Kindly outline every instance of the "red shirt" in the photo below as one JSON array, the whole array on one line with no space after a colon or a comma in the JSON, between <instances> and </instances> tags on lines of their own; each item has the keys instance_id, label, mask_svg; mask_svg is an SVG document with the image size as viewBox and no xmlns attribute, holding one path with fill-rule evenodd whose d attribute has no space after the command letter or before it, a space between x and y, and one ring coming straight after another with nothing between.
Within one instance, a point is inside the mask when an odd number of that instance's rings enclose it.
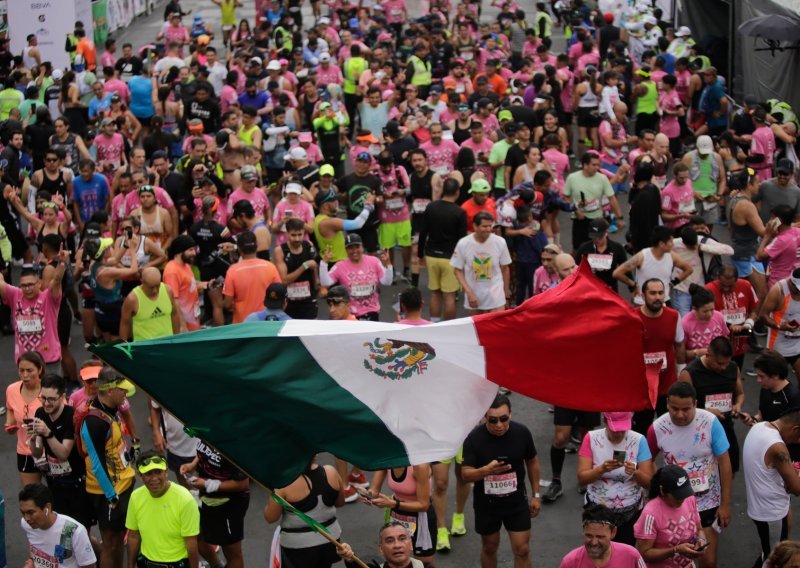
<instances>
[{"instance_id":1,"label":"red shirt","mask_svg":"<svg viewBox=\"0 0 800 568\"><path fill-rule=\"evenodd\" d=\"M742 325L752 312L758 310L758 299L752 286L747 280L737 279L733 291L728 294L723 294L718 281L713 281L705 286L715 296L715 309L722 314L728 326L737 325ZM747 351L747 344L748 334L731 335L735 356L743 354Z\"/></svg>"},{"instance_id":2,"label":"red shirt","mask_svg":"<svg viewBox=\"0 0 800 568\"><path fill-rule=\"evenodd\" d=\"M472 198L464 202L461 207L466 213L467 228L469 233L474 232L473 219L476 214L481 211L488 211L496 221L497 217L496 206L493 198L488 198L486 202L482 206L478 206Z\"/></svg>"},{"instance_id":3,"label":"red shirt","mask_svg":"<svg viewBox=\"0 0 800 568\"><path fill-rule=\"evenodd\" d=\"M675 348L677 329L679 325L679 315L677 311L665 306L660 316L653 318L646 316L640 307L633 308L645 326L644 348L645 364L661 361L661 369L659 375L658 396L665 396L668 389L676 381Z\"/></svg>"}]
</instances>

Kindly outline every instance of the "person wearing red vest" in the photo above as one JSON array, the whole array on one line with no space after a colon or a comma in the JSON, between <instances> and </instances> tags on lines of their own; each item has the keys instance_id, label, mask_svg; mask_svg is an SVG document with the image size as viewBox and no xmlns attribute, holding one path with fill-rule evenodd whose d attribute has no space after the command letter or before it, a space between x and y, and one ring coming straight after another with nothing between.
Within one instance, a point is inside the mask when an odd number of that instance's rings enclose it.
<instances>
[{"instance_id":1,"label":"person wearing red vest","mask_svg":"<svg viewBox=\"0 0 800 568\"><path fill-rule=\"evenodd\" d=\"M655 412L659 415L666 412L666 392L676 380L679 373L685 366L685 356L684 333L677 310L664 306L665 289L664 284L659 278L652 278L642 283L642 294L645 304L635 308L635 312L640 318L645 328L644 347L645 364L660 364L657 402ZM645 409L634 414L633 423L634 430L645 435L654 418L654 409Z\"/></svg>"}]
</instances>

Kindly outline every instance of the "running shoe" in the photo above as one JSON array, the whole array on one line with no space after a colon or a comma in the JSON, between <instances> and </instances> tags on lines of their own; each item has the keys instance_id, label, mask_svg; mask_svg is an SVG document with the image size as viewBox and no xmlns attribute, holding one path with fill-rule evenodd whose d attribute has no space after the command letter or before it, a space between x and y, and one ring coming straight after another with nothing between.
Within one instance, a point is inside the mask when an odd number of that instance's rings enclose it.
<instances>
[{"instance_id":1,"label":"running shoe","mask_svg":"<svg viewBox=\"0 0 800 568\"><path fill-rule=\"evenodd\" d=\"M344 491L345 499L345 503L352 503L357 501L359 497L355 490L353 486L348 485Z\"/></svg>"},{"instance_id":2,"label":"running shoe","mask_svg":"<svg viewBox=\"0 0 800 568\"><path fill-rule=\"evenodd\" d=\"M445 553L451 551L451 545L449 539L449 534L447 528L443 527L438 528L437 534L436 551Z\"/></svg>"},{"instance_id":3,"label":"running shoe","mask_svg":"<svg viewBox=\"0 0 800 568\"><path fill-rule=\"evenodd\" d=\"M370 484L364 472L359 473L361 474L355 475L352 472L349 476L348 480L350 484L356 486L360 488L366 489L370 487Z\"/></svg>"},{"instance_id":4,"label":"running shoe","mask_svg":"<svg viewBox=\"0 0 800 568\"><path fill-rule=\"evenodd\" d=\"M552 503L554 502L563 495L563 490L562 486L561 481L556 479L557 480L552 480L550 485L547 489L543 496L543 500L546 502Z\"/></svg>"},{"instance_id":5,"label":"running shoe","mask_svg":"<svg viewBox=\"0 0 800 568\"><path fill-rule=\"evenodd\" d=\"M467 531L465 525L464 514L454 513L453 515L451 527L450 534L454 536L461 536L465 535Z\"/></svg>"}]
</instances>

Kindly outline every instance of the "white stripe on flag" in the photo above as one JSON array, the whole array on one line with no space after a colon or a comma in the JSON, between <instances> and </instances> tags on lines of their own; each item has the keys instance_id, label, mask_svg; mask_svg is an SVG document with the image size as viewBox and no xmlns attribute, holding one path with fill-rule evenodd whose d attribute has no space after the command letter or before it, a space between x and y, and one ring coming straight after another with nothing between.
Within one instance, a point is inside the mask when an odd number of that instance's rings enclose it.
<instances>
[{"instance_id":1,"label":"white stripe on flag","mask_svg":"<svg viewBox=\"0 0 800 568\"><path fill-rule=\"evenodd\" d=\"M281 568L281 559L280 538L281 530L280 525L277 525L271 543L268 568Z\"/></svg>"}]
</instances>

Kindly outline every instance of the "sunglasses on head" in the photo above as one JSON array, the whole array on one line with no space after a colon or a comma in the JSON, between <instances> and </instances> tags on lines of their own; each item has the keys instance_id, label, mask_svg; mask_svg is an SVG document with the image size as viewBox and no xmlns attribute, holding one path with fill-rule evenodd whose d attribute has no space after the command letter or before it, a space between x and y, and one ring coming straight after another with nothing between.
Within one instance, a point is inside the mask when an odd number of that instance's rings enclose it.
<instances>
[{"instance_id":1,"label":"sunglasses on head","mask_svg":"<svg viewBox=\"0 0 800 568\"><path fill-rule=\"evenodd\" d=\"M495 417L487 417L487 422L494 425L498 423L503 423L503 424L509 421L511 416L507 415L501 415L503 416Z\"/></svg>"},{"instance_id":2,"label":"sunglasses on head","mask_svg":"<svg viewBox=\"0 0 800 568\"><path fill-rule=\"evenodd\" d=\"M152 464L162 464L166 463L166 459L161 456L154 456L143 459L138 465L138 468Z\"/></svg>"}]
</instances>

